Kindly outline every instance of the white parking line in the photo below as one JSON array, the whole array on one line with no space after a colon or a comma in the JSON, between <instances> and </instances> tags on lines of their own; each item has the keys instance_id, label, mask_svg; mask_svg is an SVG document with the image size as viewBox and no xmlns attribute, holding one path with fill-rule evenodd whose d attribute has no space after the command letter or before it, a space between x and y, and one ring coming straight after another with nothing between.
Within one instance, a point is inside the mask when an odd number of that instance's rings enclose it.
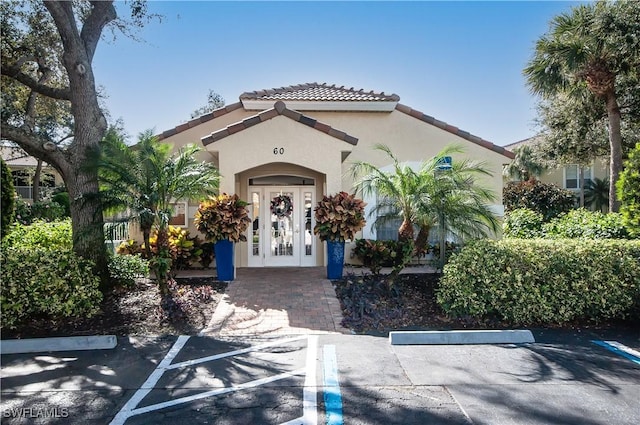
<instances>
[{"instance_id":1,"label":"white parking line","mask_svg":"<svg viewBox=\"0 0 640 425\"><path fill-rule=\"evenodd\" d=\"M177 405L209 397L247 389L254 388L261 385L303 374L306 370L302 368L289 372L285 372L277 375L248 382L231 387L227 387L209 391L171 400L135 409L130 412L132 416L150 412Z\"/></svg>"},{"instance_id":2,"label":"white parking line","mask_svg":"<svg viewBox=\"0 0 640 425\"><path fill-rule=\"evenodd\" d=\"M122 425L132 415L131 412L155 386L173 359L180 351L189 339L189 336L179 336L177 340L162 361L132 397L122 408L110 423L110 425Z\"/></svg>"},{"instance_id":3,"label":"white parking line","mask_svg":"<svg viewBox=\"0 0 640 425\"><path fill-rule=\"evenodd\" d=\"M269 383L299 375L306 375L303 390L303 416L280 425L317 425L317 396L316 373L317 336L309 335L282 339L233 351L181 362L173 364L171 363L184 346L188 340L190 336L180 336L164 358L143 384L127 402L111 421L109 425L123 425L130 417L205 398L252 388ZM154 389L156 384L166 371L183 367L187 367L206 362L262 350L267 348L307 339L307 354L305 367L276 375L232 386L204 392L138 408L138 404Z\"/></svg>"}]
</instances>

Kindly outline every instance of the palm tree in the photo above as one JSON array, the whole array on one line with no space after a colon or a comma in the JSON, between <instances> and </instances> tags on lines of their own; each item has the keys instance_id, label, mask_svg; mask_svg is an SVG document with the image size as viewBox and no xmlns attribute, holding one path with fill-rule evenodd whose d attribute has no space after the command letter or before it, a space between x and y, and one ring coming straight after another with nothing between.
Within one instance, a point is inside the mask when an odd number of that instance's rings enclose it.
<instances>
[{"instance_id":1,"label":"palm tree","mask_svg":"<svg viewBox=\"0 0 640 425\"><path fill-rule=\"evenodd\" d=\"M592 208L596 211L602 212L607 207L609 199L608 194L609 182L606 178L602 179L597 178L587 181L584 187L584 203Z\"/></svg>"},{"instance_id":2,"label":"palm tree","mask_svg":"<svg viewBox=\"0 0 640 425\"><path fill-rule=\"evenodd\" d=\"M421 231L426 230L426 234L422 236L426 242L431 227L437 226L439 231L440 255L440 267L444 266L446 255L446 235L451 234L461 240L488 236L491 232L496 233L499 227L497 219L489 204L495 201L496 196L493 191L477 184L476 179L480 177L489 177L493 174L488 170L485 163L462 159L452 160L450 168L442 169L443 158L448 157L452 154L464 152L459 147L448 147L430 160L425 162L420 171L421 182L419 189L417 214L422 223L431 223L430 227L421 225Z\"/></svg>"},{"instance_id":3,"label":"palm tree","mask_svg":"<svg viewBox=\"0 0 640 425\"><path fill-rule=\"evenodd\" d=\"M99 161L103 203L107 212L129 211L132 218L138 221L143 237L147 258L151 258L149 238L155 225L158 231L158 254L154 261L156 275L162 293L167 294L166 280L170 265L170 257L168 253L168 223L173 211L172 205L175 201L196 199L215 194L219 181L219 174L214 165L210 163L197 161L196 156L201 149L194 145L186 145L172 155L170 145L160 143L150 130L141 133L137 144L131 147L127 146L117 131L109 130L102 144L102 154Z\"/></svg>"},{"instance_id":4,"label":"palm tree","mask_svg":"<svg viewBox=\"0 0 640 425\"><path fill-rule=\"evenodd\" d=\"M401 163L388 146L381 144L376 144L373 149L383 152L392 162L393 172L385 172L378 169L375 165L362 161L358 161L352 164L350 171L355 182L354 190L365 196L378 196L378 202L370 213L371 216L381 216L387 219L391 216L399 216L402 220L398 233L398 241L414 241L414 226L417 220L417 196L420 179L419 174L409 166Z\"/></svg>"},{"instance_id":5,"label":"palm tree","mask_svg":"<svg viewBox=\"0 0 640 425\"><path fill-rule=\"evenodd\" d=\"M463 153L460 148L453 146L447 147L434 157L425 161L415 170L406 164L402 164L386 145L376 145L375 149L383 152L392 161L393 171L385 172L378 169L375 165L360 161L353 164L350 171L355 182L355 189L365 196L382 195L382 201L375 206L371 214L381 213L384 220L391 216L402 217L402 223L398 232L398 240L414 240L414 225L420 228L415 244L418 250L427 241L431 228L437 225L440 230L441 248L448 231L461 238L485 236L491 231L497 231L498 227L497 220L487 204L495 199L495 195L491 190L478 186L475 182L476 176L492 176L484 164L466 160L453 161L450 167L443 168L446 159L457 153ZM445 249L440 249L443 256Z\"/></svg>"},{"instance_id":6,"label":"palm tree","mask_svg":"<svg viewBox=\"0 0 640 425\"><path fill-rule=\"evenodd\" d=\"M527 145L517 146L513 151L516 157L512 162L505 166L503 172L506 177L512 177L521 181L532 180L541 175L546 168L539 160L531 147Z\"/></svg>"},{"instance_id":7,"label":"palm tree","mask_svg":"<svg viewBox=\"0 0 640 425\"><path fill-rule=\"evenodd\" d=\"M578 94L585 88L604 101L609 125L610 168L609 210L616 213L619 208L615 189L622 167L621 113L616 88L618 78L637 71L637 62L640 55L640 44L637 39L628 35L640 33L640 2L614 2L600 1L594 4L580 5L572 8L570 13L563 13L552 19L550 31L537 41L534 56L524 70L528 85L534 93L549 98L558 93Z\"/></svg>"}]
</instances>

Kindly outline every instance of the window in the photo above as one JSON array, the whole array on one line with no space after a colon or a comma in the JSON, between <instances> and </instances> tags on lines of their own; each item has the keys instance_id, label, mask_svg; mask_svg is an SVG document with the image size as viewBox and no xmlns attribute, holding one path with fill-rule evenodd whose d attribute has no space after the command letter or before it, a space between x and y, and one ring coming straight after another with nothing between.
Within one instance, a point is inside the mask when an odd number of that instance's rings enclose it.
<instances>
[{"instance_id":1,"label":"window","mask_svg":"<svg viewBox=\"0 0 640 425\"><path fill-rule=\"evenodd\" d=\"M187 204L183 202L179 202L171 204L173 210L173 214L170 218L168 224L174 226L187 227L187 213L186 215L187 208Z\"/></svg>"},{"instance_id":2,"label":"window","mask_svg":"<svg viewBox=\"0 0 640 425\"><path fill-rule=\"evenodd\" d=\"M564 167L564 188L572 190L580 190L580 166L576 164L571 164ZM591 167L583 167L584 176L585 184L591 179Z\"/></svg>"}]
</instances>

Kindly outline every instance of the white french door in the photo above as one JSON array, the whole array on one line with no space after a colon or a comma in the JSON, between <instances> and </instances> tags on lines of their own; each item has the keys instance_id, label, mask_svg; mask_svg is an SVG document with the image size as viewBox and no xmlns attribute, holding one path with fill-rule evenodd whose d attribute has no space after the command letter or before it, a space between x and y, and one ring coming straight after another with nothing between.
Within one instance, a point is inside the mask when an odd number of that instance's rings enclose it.
<instances>
[{"instance_id":1,"label":"white french door","mask_svg":"<svg viewBox=\"0 0 640 425\"><path fill-rule=\"evenodd\" d=\"M252 267L295 266L315 266L316 262L315 249L315 239L313 235L313 210L315 186L249 186L249 193L251 217L253 221L248 241L249 249L248 266Z\"/></svg>"}]
</instances>

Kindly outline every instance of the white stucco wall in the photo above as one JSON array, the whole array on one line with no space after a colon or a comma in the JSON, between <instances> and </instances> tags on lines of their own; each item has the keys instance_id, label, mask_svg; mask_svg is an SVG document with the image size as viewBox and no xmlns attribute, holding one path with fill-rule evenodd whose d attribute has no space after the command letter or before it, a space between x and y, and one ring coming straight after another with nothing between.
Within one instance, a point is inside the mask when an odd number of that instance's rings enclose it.
<instances>
[{"instance_id":1,"label":"white stucco wall","mask_svg":"<svg viewBox=\"0 0 640 425\"><path fill-rule=\"evenodd\" d=\"M259 169L269 164L283 164L277 169L287 169L286 164L294 164L317 172L319 176L324 176L318 187L319 194L329 194L341 191L353 192L353 182L348 172L353 161L367 161L383 169L391 163L384 154L373 149L376 144L387 144L401 162L419 162L434 156L447 145L454 144L460 145L464 150L463 154L454 156L454 161L463 157L484 161L493 175L478 183L493 189L496 196L495 211L502 212L502 167L511 160L505 156L399 111L392 112L331 112L303 111L305 115L359 139L355 146L282 115L270 119L209 144L205 148L203 159L211 160L218 166L222 177L220 187L221 192L245 194L248 176L247 170ZM256 114L258 112L239 109L164 139L176 148L187 143L199 142L205 136ZM371 222L360 236L372 237ZM239 250L240 265L246 265L246 257Z\"/></svg>"}]
</instances>

